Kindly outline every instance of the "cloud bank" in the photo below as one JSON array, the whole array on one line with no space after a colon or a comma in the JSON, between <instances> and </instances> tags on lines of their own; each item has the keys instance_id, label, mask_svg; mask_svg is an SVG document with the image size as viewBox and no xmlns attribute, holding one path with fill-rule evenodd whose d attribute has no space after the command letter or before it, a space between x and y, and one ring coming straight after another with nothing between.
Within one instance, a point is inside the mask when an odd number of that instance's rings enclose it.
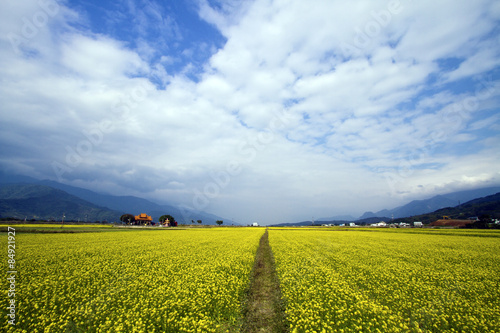
<instances>
[{"instance_id":1,"label":"cloud bank","mask_svg":"<svg viewBox=\"0 0 500 333\"><path fill-rule=\"evenodd\" d=\"M123 1L114 7L84 6L76 1L31 0L20 3L5 2L0 5L1 146L0 163L3 169L116 194L130 194L210 212L244 223L258 221L265 224L344 214L360 215L366 210L390 208L407 201L449 191L500 184L499 155L499 35L500 4L495 1L336 1L188 1L169 6L153 1Z\"/></svg>"}]
</instances>

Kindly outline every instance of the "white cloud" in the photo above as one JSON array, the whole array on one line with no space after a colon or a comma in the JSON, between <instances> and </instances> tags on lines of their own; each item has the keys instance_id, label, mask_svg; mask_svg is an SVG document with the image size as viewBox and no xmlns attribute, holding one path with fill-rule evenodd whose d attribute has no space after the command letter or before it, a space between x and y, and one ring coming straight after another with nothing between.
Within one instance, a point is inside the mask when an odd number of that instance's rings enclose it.
<instances>
[{"instance_id":1,"label":"white cloud","mask_svg":"<svg viewBox=\"0 0 500 333\"><path fill-rule=\"evenodd\" d=\"M92 38L79 35L67 36L68 42L62 46L62 56L61 63L69 69L74 71L77 75L93 79L105 79L109 80L118 79L123 76L144 75L149 69L147 64L135 53L126 49L126 48L115 41L104 37Z\"/></svg>"},{"instance_id":2,"label":"white cloud","mask_svg":"<svg viewBox=\"0 0 500 333\"><path fill-rule=\"evenodd\" d=\"M496 42L492 46L492 42L478 44L477 48L477 52L468 58L463 62L460 65L457 69L444 75L443 79L447 81L455 81L470 76L478 75L494 69L500 64L500 49Z\"/></svg>"},{"instance_id":3,"label":"white cloud","mask_svg":"<svg viewBox=\"0 0 500 333\"><path fill-rule=\"evenodd\" d=\"M494 115L474 122L469 125L468 129L471 130L480 130L488 128L492 128L498 130L500 130L500 114L496 114Z\"/></svg>"},{"instance_id":4,"label":"white cloud","mask_svg":"<svg viewBox=\"0 0 500 333\"><path fill-rule=\"evenodd\" d=\"M498 69L498 48L492 35L496 26L494 1L467 2L457 6L455 2L360 1L355 3L335 1L210 1L199 1L199 15L218 28L228 41L204 65L202 74L193 63L183 64L159 43L147 38L148 17L159 23L164 16L158 2L140 9L135 1L129 1L131 11L136 13L141 42L128 43L114 36L78 30L79 16L60 4L60 14L21 50L26 53L15 53L6 37L0 40L0 77L10 84L0 87L2 123L1 142L10 148L0 156L1 165L43 177L55 178L53 161L66 165L71 151L89 149L62 176L70 182L116 193L132 193L194 206L195 192L209 197L203 209L246 223L257 219L262 222L285 221L390 208L407 200L447 189L478 186L500 180L492 165L498 164L499 154L488 148L499 139L493 131L476 132L498 122L496 115L483 116L483 110L498 110L497 77L488 78L480 95L471 79ZM1 32L15 31L24 16L38 12L36 1L29 8L21 4L0 24ZM455 147L466 143L478 148L473 156L462 158ZM439 68L440 61L450 58L464 59L455 70ZM161 30L176 35L176 18L169 16ZM207 45L190 48L193 58L203 49L212 54ZM219 186L216 196L204 193L212 184ZM183 67L174 74L164 68L177 64ZM450 83L466 80L460 92ZM27 49L38 50L31 56Z\"/></svg>"}]
</instances>

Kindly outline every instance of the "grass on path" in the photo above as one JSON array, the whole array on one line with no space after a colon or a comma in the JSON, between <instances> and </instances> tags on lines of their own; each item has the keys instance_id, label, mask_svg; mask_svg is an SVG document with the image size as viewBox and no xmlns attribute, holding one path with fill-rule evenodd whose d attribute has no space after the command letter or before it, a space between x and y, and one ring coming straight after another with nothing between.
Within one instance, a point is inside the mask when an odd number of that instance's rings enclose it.
<instances>
[{"instance_id":1,"label":"grass on path","mask_svg":"<svg viewBox=\"0 0 500 333\"><path fill-rule=\"evenodd\" d=\"M279 281L276 274L274 260L268 239L268 233L267 229L260 241L256 256L244 311L244 320L242 332L249 333L259 332L274 333L288 332L288 327L285 315L285 306L282 300L279 285Z\"/></svg>"}]
</instances>

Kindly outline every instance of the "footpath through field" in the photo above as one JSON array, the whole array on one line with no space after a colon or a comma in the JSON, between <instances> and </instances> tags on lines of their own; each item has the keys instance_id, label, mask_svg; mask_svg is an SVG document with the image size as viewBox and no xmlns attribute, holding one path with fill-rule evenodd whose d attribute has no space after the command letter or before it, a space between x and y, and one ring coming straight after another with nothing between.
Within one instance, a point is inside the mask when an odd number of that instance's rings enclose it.
<instances>
[{"instance_id":1,"label":"footpath through field","mask_svg":"<svg viewBox=\"0 0 500 333\"><path fill-rule=\"evenodd\" d=\"M285 307L281 297L281 292L279 286L279 281L276 274L274 261L268 238L268 231L266 230L260 241L259 247L257 251L245 308L244 313L244 321L242 331L246 333L263 332L269 333L276 332L287 332L288 326L285 317Z\"/></svg>"}]
</instances>

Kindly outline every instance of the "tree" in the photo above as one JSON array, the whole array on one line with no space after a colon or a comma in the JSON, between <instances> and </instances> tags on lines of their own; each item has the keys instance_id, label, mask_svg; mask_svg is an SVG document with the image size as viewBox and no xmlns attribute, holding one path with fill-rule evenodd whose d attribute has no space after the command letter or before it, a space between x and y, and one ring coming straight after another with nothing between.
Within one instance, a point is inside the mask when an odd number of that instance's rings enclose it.
<instances>
[{"instance_id":1,"label":"tree","mask_svg":"<svg viewBox=\"0 0 500 333\"><path fill-rule=\"evenodd\" d=\"M164 215L160 216L159 220L160 222L164 222L168 219L170 221L174 220L173 219L172 216L167 214L168 215Z\"/></svg>"},{"instance_id":2,"label":"tree","mask_svg":"<svg viewBox=\"0 0 500 333\"><path fill-rule=\"evenodd\" d=\"M483 222L484 223L491 223L491 219L490 215L486 214L483 214L479 216L479 221Z\"/></svg>"},{"instance_id":3,"label":"tree","mask_svg":"<svg viewBox=\"0 0 500 333\"><path fill-rule=\"evenodd\" d=\"M200 224L202 224L202 220L198 220L196 221Z\"/></svg>"},{"instance_id":4,"label":"tree","mask_svg":"<svg viewBox=\"0 0 500 333\"><path fill-rule=\"evenodd\" d=\"M124 214L120 217L120 221L127 223L131 223L135 221L135 216L131 214Z\"/></svg>"},{"instance_id":5,"label":"tree","mask_svg":"<svg viewBox=\"0 0 500 333\"><path fill-rule=\"evenodd\" d=\"M216 224L220 226L221 224L222 226L223 222L222 220L218 220L217 219Z\"/></svg>"},{"instance_id":6,"label":"tree","mask_svg":"<svg viewBox=\"0 0 500 333\"><path fill-rule=\"evenodd\" d=\"M194 220L191 220L191 223L194 224Z\"/></svg>"},{"instance_id":7,"label":"tree","mask_svg":"<svg viewBox=\"0 0 500 333\"><path fill-rule=\"evenodd\" d=\"M167 215L162 215L159 219L160 222L164 222L168 219L170 226L177 226L177 223L174 218L170 215L166 214Z\"/></svg>"},{"instance_id":8,"label":"tree","mask_svg":"<svg viewBox=\"0 0 500 333\"><path fill-rule=\"evenodd\" d=\"M479 216L479 220L474 223L474 228L483 229L488 229L489 227L489 223L491 223L491 219L490 215L486 214L483 214Z\"/></svg>"}]
</instances>

